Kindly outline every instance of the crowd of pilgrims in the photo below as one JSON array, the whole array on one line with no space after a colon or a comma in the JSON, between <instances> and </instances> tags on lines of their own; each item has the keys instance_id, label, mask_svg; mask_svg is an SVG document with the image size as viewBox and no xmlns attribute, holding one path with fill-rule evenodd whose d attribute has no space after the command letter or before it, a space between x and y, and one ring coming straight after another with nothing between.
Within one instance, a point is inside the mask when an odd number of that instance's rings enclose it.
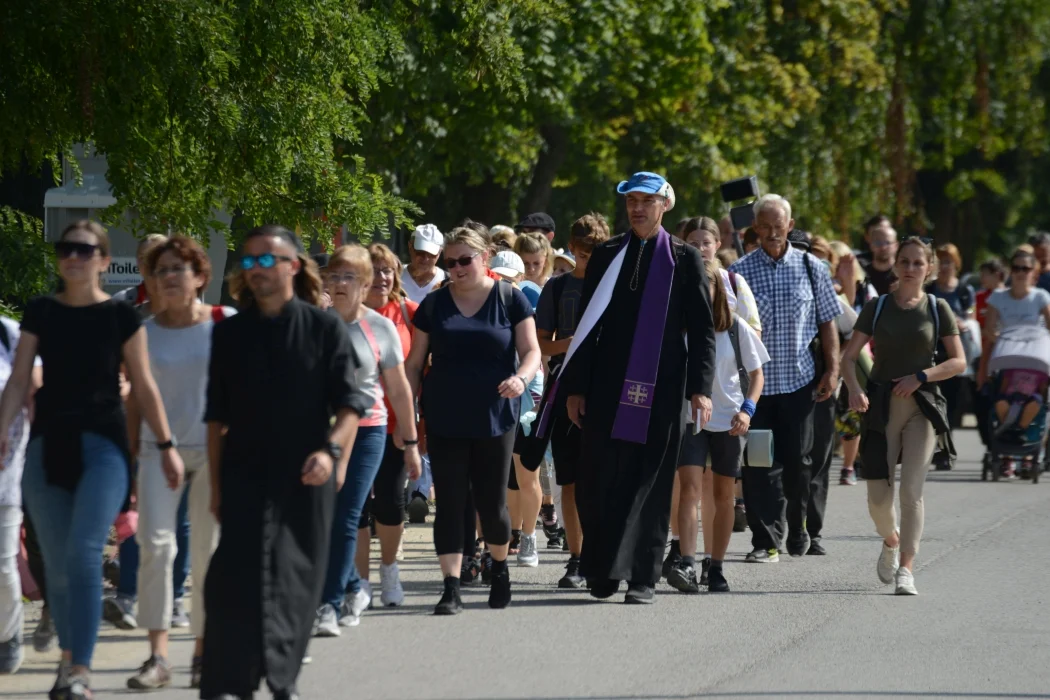
<instances>
[{"instance_id":1,"label":"crowd of pilgrims","mask_svg":"<svg viewBox=\"0 0 1050 700\"><path fill-rule=\"evenodd\" d=\"M138 248L144 283L110 298L99 285L110 255L108 236L96 222L75 221L55 244L61 291L29 301L20 326L3 318L0 504L0 671L14 673L23 658L22 579L34 582L45 605L31 643L43 652L58 642L62 656L51 698L90 699L90 666L101 619L148 630L148 659L126 684L136 691L170 686L169 628L189 627L196 640L190 682L206 700L250 697L264 679L275 698L293 698L310 637L337 637L371 606L400 606L404 600L398 567L405 524L433 517L433 539L441 570L435 615L462 612L461 586L487 585L491 609L512 603L511 563L537 567L542 546L570 553L563 577L549 583L606 600L627 584L624 603L651 604L660 578L682 593L729 591L723 565L732 532L753 531L748 563L775 563L781 554L819 556L833 445L841 440L845 463L839 483L855 485L857 453L863 451L871 517L882 538L876 573L900 594L916 594L911 570L922 530L922 485L936 446L951 441L938 384L961 372L964 359L954 312L923 287L935 269L933 251L917 238L898 242L887 221L875 221L865 266L848 246L799 231L786 199L768 194L754 203L755 224L743 233L705 216L682 219L672 235L662 225L674 202L673 187L657 174L638 173L620 184L632 230L614 237L605 218L592 212L571 224L566 251L552 248L556 224L546 213L530 214L512 228L467 221L445 234L429 223L411 233L407 266L385 244L344 245L325 255L309 255L293 232L272 224L248 233L228 281L235 308L201 301L214 272L204 249L189 236L148 236ZM750 430L771 433L773 466L751 466L745 458ZM103 596L104 552L116 535L120 545L115 594ZM379 540L378 590L372 590L369 564L371 539ZM893 504L896 454L901 454L900 521ZM20 578L15 557L24 539L31 574ZM189 571L194 575L190 611L182 603Z\"/></svg>"}]
</instances>

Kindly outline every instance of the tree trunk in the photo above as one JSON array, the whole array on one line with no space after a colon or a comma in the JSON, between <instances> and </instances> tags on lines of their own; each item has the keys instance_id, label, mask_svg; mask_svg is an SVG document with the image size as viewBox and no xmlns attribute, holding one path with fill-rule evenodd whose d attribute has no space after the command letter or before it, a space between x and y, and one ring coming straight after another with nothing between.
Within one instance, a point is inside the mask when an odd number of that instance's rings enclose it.
<instances>
[{"instance_id":1,"label":"tree trunk","mask_svg":"<svg viewBox=\"0 0 1050 700\"><path fill-rule=\"evenodd\" d=\"M540 127L540 132L544 139L545 144L534 167L531 180L524 196L518 207L519 212L523 215L534 212L545 211L549 204L553 185L558 173L566 158L568 151L568 133L562 125L545 125Z\"/></svg>"}]
</instances>

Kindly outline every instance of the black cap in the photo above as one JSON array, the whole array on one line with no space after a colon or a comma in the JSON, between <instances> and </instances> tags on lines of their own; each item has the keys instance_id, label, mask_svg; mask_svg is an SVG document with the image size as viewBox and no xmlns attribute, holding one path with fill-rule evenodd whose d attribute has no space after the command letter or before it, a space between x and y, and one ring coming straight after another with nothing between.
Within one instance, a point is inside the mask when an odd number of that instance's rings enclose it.
<instances>
[{"instance_id":1,"label":"black cap","mask_svg":"<svg viewBox=\"0 0 1050 700\"><path fill-rule=\"evenodd\" d=\"M555 231L555 223L552 217L545 213L541 212L526 215L514 228L519 232L524 229L538 229L553 232Z\"/></svg>"},{"instance_id":2,"label":"black cap","mask_svg":"<svg viewBox=\"0 0 1050 700\"><path fill-rule=\"evenodd\" d=\"M245 240L259 236L266 236L283 238L296 249L297 253L302 254L306 252L300 240L296 234L285 227L275 224L267 224L253 229L246 235Z\"/></svg>"},{"instance_id":3,"label":"black cap","mask_svg":"<svg viewBox=\"0 0 1050 700\"><path fill-rule=\"evenodd\" d=\"M788 240L793 247L809 252L811 245L811 235L807 232L801 229L795 228L788 235Z\"/></svg>"},{"instance_id":4,"label":"black cap","mask_svg":"<svg viewBox=\"0 0 1050 700\"><path fill-rule=\"evenodd\" d=\"M311 255L311 257L318 266L321 270L327 268L330 259L330 255L326 253L319 253Z\"/></svg>"}]
</instances>

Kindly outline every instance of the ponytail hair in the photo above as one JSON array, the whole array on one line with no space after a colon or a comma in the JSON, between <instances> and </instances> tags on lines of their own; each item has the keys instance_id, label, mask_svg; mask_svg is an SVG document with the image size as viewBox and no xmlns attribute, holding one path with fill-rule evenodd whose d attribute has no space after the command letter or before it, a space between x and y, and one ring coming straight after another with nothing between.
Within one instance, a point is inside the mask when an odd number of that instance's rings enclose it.
<instances>
[{"instance_id":1,"label":"ponytail hair","mask_svg":"<svg viewBox=\"0 0 1050 700\"><path fill-rule=\"evenodd\" d=\"M716 260L703 261L708 281L711 286L711 301L715 331L720 332L728 331L732 326L734 319L728 304L728 298L721 277L721 267Z\"/></svg>"}]
</instances>

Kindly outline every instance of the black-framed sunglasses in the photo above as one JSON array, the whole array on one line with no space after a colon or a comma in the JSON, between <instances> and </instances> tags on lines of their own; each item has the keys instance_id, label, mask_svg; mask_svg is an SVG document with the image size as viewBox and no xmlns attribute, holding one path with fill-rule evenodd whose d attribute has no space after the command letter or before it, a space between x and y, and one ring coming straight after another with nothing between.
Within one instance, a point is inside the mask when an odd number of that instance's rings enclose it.
<instances>
[{"instance_id":1,"label":"black-framed sunglasses","mask_svg":"<svg viewBox=\"0 0 1050 700\"><path fill-rule=\"evenodd\" d=\"M84 259L89 259L93 257L95 253L100 247L96 244L62 240L54 243L54 248L56 255L59 259L66 259L73 257Z\"/></svg>"},{"instance_id":2,"label":"black-framed sunglasses","mask_svg":"<svg viewBox=\"0 0 1050 700\"><path fill-rule=\"evenodd\" d=\"M288 262L292 262L295 258L268 253L255 256L251 255L243 255L240 259L240 265L243 270L251 270L257 266L263 269L269 269L274 267L279 261Z\"/></svg>"},{"instance_id":3,"label":"black-framed sunglasses","mask_svg":"<svg viewBox=\"0 0 1050 700\"><path fill-rule=\"evenodd\" d=\"M1030 273L1034 271L1034 267L1013 265L1011 269L1013 273Z\"/></svg>"},{"instance_id":4,"label":"black-framed sunglasses","mask_svg":"<svg viewBox=\"0 0 1050 700\"><path fill-rule=\"evenodd\" d=\"M450 270L455 268L457 266L465 267L470 265L473 259L479 255L476 251L474 254L467 256L462 256L458 258L446 258L445 260L446 268Z\"/></svg>"}]
</instances>

